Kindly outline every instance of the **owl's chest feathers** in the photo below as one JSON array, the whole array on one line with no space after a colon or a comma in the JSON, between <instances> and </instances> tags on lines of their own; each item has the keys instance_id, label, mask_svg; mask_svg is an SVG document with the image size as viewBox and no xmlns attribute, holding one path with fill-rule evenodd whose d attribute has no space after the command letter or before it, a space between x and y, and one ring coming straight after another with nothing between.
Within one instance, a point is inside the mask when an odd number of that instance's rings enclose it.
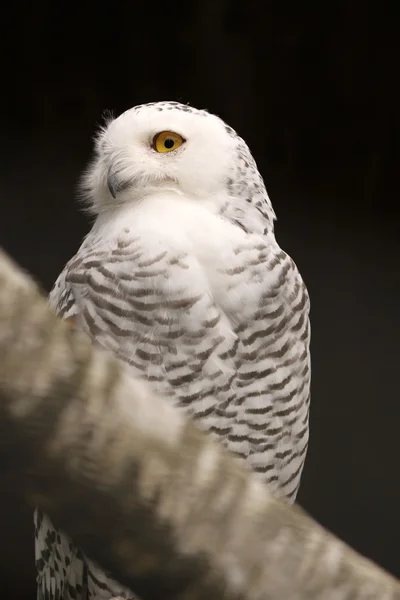
<instances>
[{"instance_id":1,"label":"owl's chest feathers","mask_svg":"<svg viewBox=\"0 0 400 600\"><path fill-rule=\"evenodd\" d=\"M273 237L267 238L258 234L250 234L214 212L211 206L194 199L164 193L108 213L100 215L78 254L86 258L78 269L92 285L89 294L95 298L97 314L108 304L95 289L111 294L116 308L107 325L117 320L117 313L135 320L136 327L145 328L148 335L157 336L161 329L172 328L171 337L179 334L179 328L172 325L179 320L181 331L190 331L192 323L212 321L217 318L213 311L223 314L224 323L218 323L218 329L223 326L224 335L253 317L256 311L268 302L268 290L274 288L280 261L275 259L281 252ZM79 292L83 300L88 294L83 285ZM153 327L147 326L153 319Z\"/></svg>"},{"instance_id":2,"label":"owl's chest feathers","mask_svg":"<svg viewBox=\"0 0 400 600\"><path fill-rule=\"evenodd\" d=\"M261 304L269 276L267 263L273 250L265 238L256 234L249 234L212 211L212 206L174 194L160 194L114 211L100 215L78 254L78 259L72 266L69 279L74 287L74 295L94 319L102 319L101 328L112 331L127 344L130 340L128 334L131 329L133 338L136 334L140 343L138 331L145 331L145 339L169 336L169 346L174 340L195 340L198 347L203 334L212 341L222 333L224 338L232 338L234 328L249 319Z\"/></svg>"},{"instance_id":3,"label":"owl's chest feathers","mask_svg":"<svg viewBox=\"0 0 400 600\"><path fill-rule=\"evenodd\" d=\"M96 239L101 243L113 244L116 239L141 236L141 243L149 247L164 244L178 250L201 256L211 255L215 258L215 252L239 244L246 239L245 233L232 222L218 215L219 198L205 200L165 192L148 197L126 206L120 207L116 210L100 214L89 236L92 242Z\"/></svg>"},{"instance_id":4,"label":"owl's chest feathers","mask_svg":"<svg viewBox=\"0 0 400 600\"><path fill-rule=\"evenodd\" d=\"M225 281L223 273L232 268L243 268L249 262L250 269L254 259L254 248L266 243L265 238L259 234L247 233L235 223L219 215L216 207L219 202L206 201L165 193L144 199L136 203L99 216L83 245L82 250L92 252L99 251L106 259L119 247L126 248L128 256L129 247L140 247L141 255L149 257L161 252L167 252L166 258L189 257L189 267L185 273L174 270L176 276L185 276L186 283L190 285L191 276L200 269L202 275L216 293L231 285L233 281ZM131 268L137 269L140 262L134 258L137 254L131 252L132 261Z\"/></svg>"}]
</instances>

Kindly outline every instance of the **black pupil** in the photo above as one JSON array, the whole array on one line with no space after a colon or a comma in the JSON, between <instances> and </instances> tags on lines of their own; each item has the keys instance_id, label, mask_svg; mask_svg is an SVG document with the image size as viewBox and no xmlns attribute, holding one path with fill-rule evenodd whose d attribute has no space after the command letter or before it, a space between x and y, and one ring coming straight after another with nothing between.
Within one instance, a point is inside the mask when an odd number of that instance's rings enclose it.
<instances>
[{"instance_id":1,"label":"black pupil","mask_svg":"<svg viewBox=\"0 0 400 600\"><path fill-rule=\"evenodd\" d=\"M164 144L165 148L170 149L174 146L174 140L171 138L167 138L164 142Z\"/></svg>"}]
</instances>

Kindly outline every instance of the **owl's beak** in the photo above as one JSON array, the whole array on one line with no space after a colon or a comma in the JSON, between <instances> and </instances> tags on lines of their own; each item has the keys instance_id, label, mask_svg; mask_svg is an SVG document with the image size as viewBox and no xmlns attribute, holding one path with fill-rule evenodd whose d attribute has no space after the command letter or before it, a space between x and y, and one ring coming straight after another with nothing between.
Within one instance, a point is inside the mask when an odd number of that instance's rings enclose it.
<instances>
[{"instance_id":1,"label":"owl's beak","mask_svg":"<svg viewBox=\"0 0 400 600\"><path fill-rule=\"evenodd\" d=\"M128 179L123 177L120 172L117 171L110 167L108 172L107 179L107 185L111 195L115 200L117 194L131 187L137 187L141 182L140 177L132 177ZM154 185L177 184L177 179L165 175L154 181Z\"/></svg>"},{"instance_id":2,"label":"owl's beak","mask_svg":"<svg viewBox=\"0 0 400 600\"><path fill-rule=\"evenodd\" d=\"M118 179L115 173L114 173L110 170L108 174L107 181L107 185L110 192L113 198L115 199L118 192L120 188L120 184Z\"/></svg>"},{"instance_id":3,"label":"owl's beak","mask_svg":"<svg viewBox=\"0 0 400 600\"><path fill-rule=\"evenodd\" d=\"M123 178L122 176L111 167L109 168L107 179L107 185L111 195L115 199L118 193L124 190L133 185L135 180L132 178L128 180Z\"/></svg>"}]
</instances>

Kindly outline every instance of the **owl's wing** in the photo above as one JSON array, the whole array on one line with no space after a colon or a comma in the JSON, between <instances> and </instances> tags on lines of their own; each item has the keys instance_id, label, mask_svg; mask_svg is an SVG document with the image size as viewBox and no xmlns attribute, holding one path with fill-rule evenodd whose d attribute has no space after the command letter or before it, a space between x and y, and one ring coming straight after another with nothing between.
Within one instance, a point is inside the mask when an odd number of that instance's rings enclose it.
<instances>
[{"instance_id":1,"label":"owl's wing","mask_svg":"<svg viewBox=\"0 0 400 600\"><path fill-rule=\"evenodd\" d=\"M85 564L80 553L69 538L54 526L48 516L44 515L40 510L36 509L34 515L35 539L35 562L37 574L37 600L86 600L85 585Z\"/></svg>"},{"instance_id":2,"label":"owl's wing","mask_svg":"<svg viewBox=\"0 0 400 600\"><path fill-rule=\"evenodd\" d=\"M230 321L215 299L207 270L193 254L179 250L166 240L155 240L148 236L135 237L122 233L119 238L97 246L87 244L70 264L66 279L73 292L83 330L94 340L131 367L134 373L150 382L153 388L200 420L205 427L217 433L225 429L228 417L217 403L221 404L232 396L231 383L235 376L234 354L237 337Z\"/></svg>"},{"instance_id":3,"label":"owl's wing","mask_svg":"<svg viewBox=\"0 0 400 600\"><path fill-rule=\"evenodd\" d=\"M48 303L58 315L61 319L70 319L76 317L78 314L79 310L70 287L66 282L66 275L68 271L69 262L59 276L53 286L48 297Z\"/></svg>"}]
</instances>

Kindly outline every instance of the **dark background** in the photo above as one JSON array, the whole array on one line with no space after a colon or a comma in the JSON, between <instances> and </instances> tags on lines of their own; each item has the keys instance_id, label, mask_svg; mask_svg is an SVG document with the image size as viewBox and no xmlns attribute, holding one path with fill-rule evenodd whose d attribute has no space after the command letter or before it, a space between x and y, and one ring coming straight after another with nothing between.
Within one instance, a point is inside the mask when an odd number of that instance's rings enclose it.
<instances>
[{"instance_id":1,"label":"dark background","mask_svg":"<svg viewBox=\"0 0 400 600\"><path fill-rule=\"evenodd\" d=\"M398 352L400 295L397 167L399 156L396 142L399 95L395 88L398 67L397 24L392 3L324 2L314 6L303 2L269 1L226 2L220 0L112 3L47 2L39 0L29 6L9 5L2 21L2 115L0 165L0 244L48 289L66 261L74 253L89 224L76 203L76 181L91 152L91 136L105 108L119 112L139 103L166 99L183 101L219 114L246 139L254 153L278 215L277 238L296 261L310 290L312 309L313 390L311 424L311 441L299 501L315 518L359 550L400 577L399 375ZM2 489L0 519L2 538L0 556L2 593L12 591L14 598L34 598L33 535L30 513L14 495L11 483Z\"/></svg>"}]
</instances>

